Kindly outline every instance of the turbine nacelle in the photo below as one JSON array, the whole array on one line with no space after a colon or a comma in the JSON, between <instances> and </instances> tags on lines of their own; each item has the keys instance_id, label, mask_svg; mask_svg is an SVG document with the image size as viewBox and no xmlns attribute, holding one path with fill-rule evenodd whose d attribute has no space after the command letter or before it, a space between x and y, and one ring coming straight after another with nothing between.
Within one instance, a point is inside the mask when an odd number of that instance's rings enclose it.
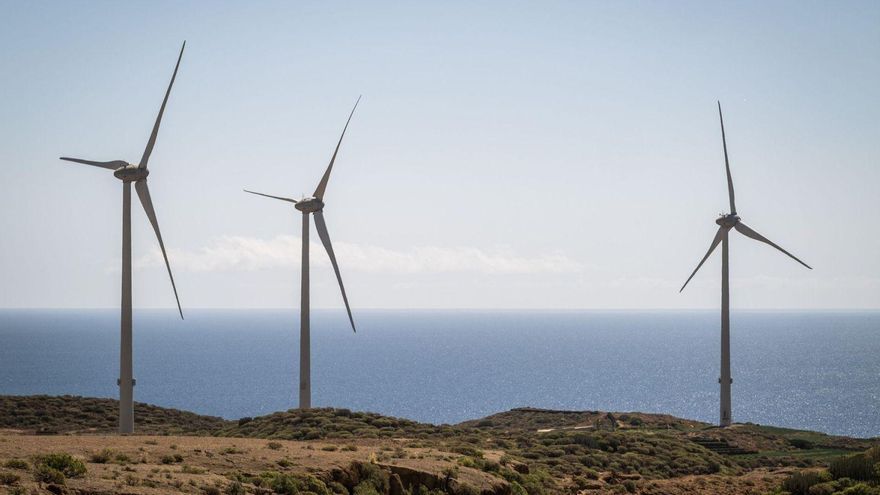
<instances>
[{"instance_id":1,"label":"turbine nacelle","mask_svg":"<svg viewBox=\"0 0 880 495\"><path fill-rule=\"evenodd\" d=\"M310 198L305 198L295 203L295 208L300 211L304 213L313 213L321 211L325 205L320 199L313 197L308 197Z\"/></svg>"},{"instance_id":2,"label":"turbine nacelle","mask_svg":"<svg viewBox=\"0 0 880 495\"><path fill-rule=\"evenodd\" d=\"M740 217L733 213L729 214L723 214L717 219L716 219L715 223L724 228L729 229L727 230L734 228L740 221Z\"/></svg>"},{"instance_id":3,"label":"turbine nacelle","mask_svg":"<svg viewBox=\"0 0 880 495\"><path fill-rule=\"evenodd\" d=\"M141 180L146 179L149 174L149 170L145 168L139 168L139 166L135 164L127 164L127 165L119 168L114 171L114 176L119 179L125 182L135 182Z\"/></svg>"},{"instance_id":4,"label":"turbine nacelle","mask_svg":"<svg viewBox=\"0 0 880 495\"><path fill-rule=\"evenodd\" d=\"M300 342L301 348L301 363L308 363L309 356L308 345L309 319L308 312L309 304L308 279L308 255L309 249L308 238L310 215L312 214L319 237L327 253L336 276L343 300L352 329L356 331L355 326L338 266L322 211L325 205L323 201L330 175L347 128L360 100L360 96L354 106L343 129L330 161L313 195L299 200L291 198L266 194L245 189L245 192L295 204L295 208L303 213L303 228L302 245L303 261L302 272L301 329L306 338ZM310 408L310 391L309 364L305 364L301 371L301 385L300 389L301 399L300 408Z\"/></svg>"}]
</instances>

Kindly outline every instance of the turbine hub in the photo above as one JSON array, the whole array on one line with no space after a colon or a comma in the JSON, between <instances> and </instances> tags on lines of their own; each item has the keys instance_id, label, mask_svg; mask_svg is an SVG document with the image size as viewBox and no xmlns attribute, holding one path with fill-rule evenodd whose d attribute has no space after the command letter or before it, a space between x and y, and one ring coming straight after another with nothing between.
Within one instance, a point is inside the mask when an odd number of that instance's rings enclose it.
<instances>
[{"instance_id":1,"label":"turbine hub","mask_svg":"<svg viewBox=\"0 0 880 495\"><path fill-rule=\"evenodd\" d=\"M144 179L149 175L149 171L145 167L144 169L138 168L138 166L133 164L129 164L114 171L114 176L125 182L132 182Z\"/></svg>"},{"instance_id":2,"label":"turbine hub","mask_svg":"<svg viewBox=\"0 0 880 495\"><path fill-rule=\"evenodd\" d=\"M312 197L303 199L295 204L295 208L305 213L313 213L323 210L324 204L320 199Z\"/></svg>"},{"instance_id":3,"label":"turbine hub","mask_svg":"<svg viewBox=\"0 0 880 495\"><path fill-rule=\"evenodd\" d=\"M733 228L740 221L740 217L735 214L724 214L714 221L720 226L724 227L728 229Z\"/></svg>"}]
</instances>

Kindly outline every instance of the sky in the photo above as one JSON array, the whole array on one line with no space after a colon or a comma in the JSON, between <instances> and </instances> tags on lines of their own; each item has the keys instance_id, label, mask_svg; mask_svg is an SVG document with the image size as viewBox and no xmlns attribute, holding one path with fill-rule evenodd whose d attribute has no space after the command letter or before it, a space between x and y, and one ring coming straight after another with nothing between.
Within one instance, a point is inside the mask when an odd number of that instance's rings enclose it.
<instances>
[{"instance_id":1,"label":"sky","mask_svg":"<svg viewBox=\"0 0 880 495\"><path fill-rule=\"evenodd\" d=\"M121 249L121 184L109 171L57 160L61 156L138 162L184 39L187 46L150 163L149 185L185 312L189 308L287 308L299 304L300 214L288 204L243 193L242 188L298 198L315 190L353 103L362 94L327 188L325 216L352 308L666 309L717 308L720 303L720 248L682 294L677 291L709 246L718 214L728 209L716 99L723 107L738 212L745 223L815 267L811 272L766 245L731 233L731 303L734 309L880 309L880 235L874 221L880 208L880 6L878 2L148 2L0 2L0 308L118 308ZM154 235L135 198L133 206L134 307L171 309L175 303ZM339 309L343 304L326 255L312 229L312 306Z\"/></svg>"}]
</instances>

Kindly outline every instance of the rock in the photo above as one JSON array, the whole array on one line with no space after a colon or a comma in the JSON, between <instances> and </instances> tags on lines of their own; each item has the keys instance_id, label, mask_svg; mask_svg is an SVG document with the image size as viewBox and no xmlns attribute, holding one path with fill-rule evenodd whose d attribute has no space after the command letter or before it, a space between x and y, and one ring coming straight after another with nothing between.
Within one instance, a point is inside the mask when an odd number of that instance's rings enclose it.
<instances>
[{"instance_id":1,"label":"rock","mask_svg":"<svg viewBox=\"0 0 880 495\"><path fill-rule=\"evenodd\" d=\"M529 466L526 464L521 463L517 463L513 465L513 467L515 471L521 474L529 474L530 472Z\"/></svg>"},{"instance_id":2,"label":"rock","mask_svg":"<svg viewBox=\"0 0 880 495\"><path fill-rule=\"evenodd\" d=\"M410 489L417 488L421 485L423 485L430 490L437 489L443 490L442 481L437 475L430 473L402 466L381 464L380 466L391 472L394 477L401 481L402 486Z\"/></svg>"},{"instance_id":3,"label":"rock","mask_svg":"<svg viewBox=\"0 0 880 495\"><path fill-rule=\"evenodd\" d=\"M407 495L408 492L405 489L402 481L399 475L394 473L390 476L389 485L389 495Z\"/></svg>"}]
</instances>

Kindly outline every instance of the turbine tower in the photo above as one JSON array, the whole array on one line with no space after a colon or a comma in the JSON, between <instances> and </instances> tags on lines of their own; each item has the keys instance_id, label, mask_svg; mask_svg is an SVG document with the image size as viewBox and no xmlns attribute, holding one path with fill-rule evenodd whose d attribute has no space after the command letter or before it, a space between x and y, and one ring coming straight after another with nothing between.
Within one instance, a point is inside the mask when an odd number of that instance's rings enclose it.
<instances>
[{"instance_id":1,"label":"turbine tower","mask_svg":"<svg viewBox=\"0 0 880 495\"><path fill-rule=\"evenodd\" d=\"M720 119L729 197L730 214L722 214L715 222L719 227L709 249L680 290L681 292L718 245L722 243L721 334L720 399L720 426L729 426L731 422L731 386L732 382L730 366L730 335L729 302L729 238L728 234L731 229L735 229L745 236L770 245L809 269L813 269L790 253L741 222L736 210L733 182L730 170L721 107L718 101L719 120Z\"/></svg>"},{"instance_id":2,"label":"turbine tower","mask_svg":"<svg viewBox=\"0 0 880 495\"><path fill-rule=\"evenodd\" d=\"M133 390L134 384L132 358L132 294L131 251L131 186L132 182L146 214L156 234L171 282L181 319L183 316L176 288L147 183L149 172L147 165L155 144L161 121L180 63L185 46L184 41L171 79L147 144L139 164L133 164L120 160L102 162L65 157L59 159L112 170L115 177L123 181L122 234L122 278L121 323L120 375L117 381L119 388L119 433L133 433L134 422L133 411Z\"/></svg>"},{"instance_id":3,"label":"turbine tower","mask_svg":"<svg viewBox=\"0 0 880 495\"><path fill-rule=\"evenodd\" d=\"M311 407L310 352L310 331L309 260L309 214L314 216L316 229L330 260L336 276L352 329L356 331L346 294L336 259L323 215L324 204L323 200L328 181L343 138L355 110L360 100L360 96L356 102L345 125L328 166L312 197L304 198L298 201L294 199L270 195L247 190L245 192L293 203L295 208L302 212L302 247L300 327L300 364L299 409L307 409Z\"/></svg>"}]
</instances>

